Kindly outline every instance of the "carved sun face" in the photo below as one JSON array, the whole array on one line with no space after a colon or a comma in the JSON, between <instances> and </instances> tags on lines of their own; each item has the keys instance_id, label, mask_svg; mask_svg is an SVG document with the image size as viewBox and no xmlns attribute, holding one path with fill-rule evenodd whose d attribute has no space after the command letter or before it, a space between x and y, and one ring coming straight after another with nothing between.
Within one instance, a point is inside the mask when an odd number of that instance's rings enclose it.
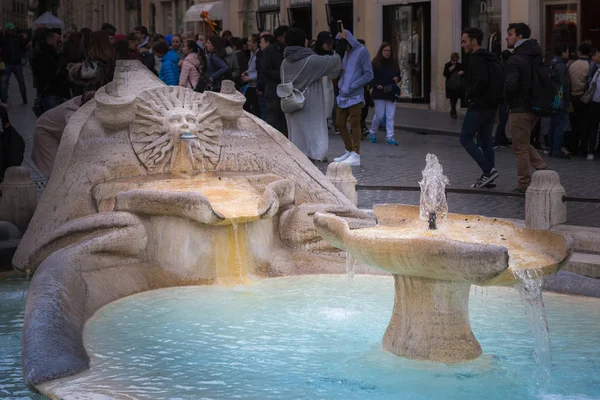
<instances>
[{"instance_id":1,"label":"carved sun face","mask_svg":"<svg viewBox=\"0 0 600 400\"><path fill-rule=\"evenodd\" d=\"M130 137L135 153L146 168L151 173L169 173L174 165L176 153L182 139L190 141L186 157L190 157L191 165L214 169L219 160L220 150L219 137L222 131L222 125L220 117L213 106L205 100L204 95L190 90L178 87L161 87L141 93L138 97L136 115L130 130Z\"/></svg>"}]
</instances>

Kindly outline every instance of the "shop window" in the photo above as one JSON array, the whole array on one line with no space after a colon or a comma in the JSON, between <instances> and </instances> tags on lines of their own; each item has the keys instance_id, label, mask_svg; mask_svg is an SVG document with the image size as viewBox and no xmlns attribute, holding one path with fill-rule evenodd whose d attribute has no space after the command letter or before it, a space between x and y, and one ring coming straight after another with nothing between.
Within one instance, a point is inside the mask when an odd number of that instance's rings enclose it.
<instances>
[{"instance_id":1,"label":"shop window","mask_svg":"<svg viewBox=\"0 0 600 400\"><path fill-rule=\"evenodd\" d=\"M411 5L392 5L383 7L383 40L391 44L393 50L396 54L402 77L400 82L401 96L401 101L428 102L431 84L430 67L431 44L430 29L431 24L430 3L418 3ZM380 44L377 44L374 48L378 48Z\"/></svg>"},{"instance_id":2,"label":"shop window","mask_svg":"<svg viewBox=\"0 0 600 400\"><path fill-rule=\"evenodd\" d=\"M544 40L545 54L554 55L554 47L557 45L569 45L576 48L578 43L577 39L578 33L578 16L577 3L564 4L544 4Z\"/></svg>"},{"instance_id":3,"label":"shop window","mask_svg":"<svg viewBox=\"0 0 600 400\"><path fill-rule=\"evenodd\" d=\"M501 27L502 21L502 0L463 0L463 29L467 27L475 27L481 29L484 35L482 47L500 56L502 48L503 33L507 27ZM450 55L448 53L448 60Z\"/></svg>"}]
</instances>

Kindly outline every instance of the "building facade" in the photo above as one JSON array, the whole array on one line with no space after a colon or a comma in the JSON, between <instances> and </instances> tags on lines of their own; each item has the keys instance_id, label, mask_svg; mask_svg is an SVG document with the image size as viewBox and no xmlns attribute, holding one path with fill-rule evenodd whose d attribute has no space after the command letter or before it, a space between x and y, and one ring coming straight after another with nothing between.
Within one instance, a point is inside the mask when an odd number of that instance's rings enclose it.
<instances>
[{"instance_id":1,"label":"building facade","mask_svg":"<svg viewBox=\"0 0 600 400\"><path fill-rule=\"evenodd\" d=\"M28 0L0 0L0 22L3 29L6 23L10 22L14 24L17 29L27 29L30 25L28 16L30 6Z\"/></svg>"},{"instance_id":2,"label":"building facade","mask_svg":"<svg viewBox=\"0 0 600 400\"><path fill-rule=\"evenodd\" d=\"M484 30L484 46L498 55L505 47L506 28L510 22L526 22L532 29L532 37L538 39L545 51L550 53L555 43L563 42L575 45L588 39L596 46L600 46L600 0L211 0L62 0L60 6L64 20L80 28L86 26L97 29L105 22L111 22L121 32L127 32L140 23L155 32L167 33L180 32L199 32L207 29L200 21L200 12L207 10L220 29L230 29L235 36L244 36L257 31L272 30L280 24L301 27L311 37L324 30L336 31L338 19L357 37L365 40L367 47L373 56L383 41L389 42L396 51L403 76L401 84L402 101L427 104L433 109L447 109L443 69L452 52L460 52L461 31L468 26L476 26ZM67 21L67 14L72 15L73 21Z\"/></svg>"}]
</instances>

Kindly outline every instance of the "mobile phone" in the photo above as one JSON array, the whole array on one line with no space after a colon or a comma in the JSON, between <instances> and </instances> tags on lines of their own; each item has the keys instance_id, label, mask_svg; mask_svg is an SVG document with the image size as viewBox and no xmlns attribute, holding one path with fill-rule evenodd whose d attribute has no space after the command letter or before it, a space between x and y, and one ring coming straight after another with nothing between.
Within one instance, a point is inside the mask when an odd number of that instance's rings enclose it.
<instances>
[{"instance_id":1,"label":"mobile phone","mask_svg":"<svg viewBox=\"0 0 600 400\"><path fill-rule=\"evenodd\" d=\"M338 20L337 23L337 29L339 33L342 33L344 28L343 29L343 24L342 20Z\"/></svg>"}]
</instances>

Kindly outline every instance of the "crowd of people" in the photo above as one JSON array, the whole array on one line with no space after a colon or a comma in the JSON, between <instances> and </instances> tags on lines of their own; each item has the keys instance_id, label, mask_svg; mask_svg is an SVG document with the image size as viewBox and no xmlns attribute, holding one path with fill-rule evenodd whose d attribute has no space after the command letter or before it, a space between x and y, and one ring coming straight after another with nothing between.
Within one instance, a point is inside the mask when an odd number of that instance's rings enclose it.
<instances>
[{"instance_id":1,"label":"crowd of people","mask_svg":"<svg viewBox=\"0 0 600 400\"><path fill-rule=\"evenodd\" d=\"M531 30L525 23L509 24L506 38L508 50L503 51L500 57L482 47L484 33L478 28L465 28L462 37L462 46L464 53L469 55L468 65L460 64L458 52L453 54L443 70L446 81L446 95L451 105L450 117L457 119L457 102L461 100L468 105L459 141L483 172L471 187L486 188L494 187L499 174L495 167L495 148L511 145L516 158L518 180L515 192L523 194L531 183L530 169L541 170L549 168L539 153L556 158L584 157L592 161L598 149L598 135L600 131L600 50L593 48L589 42L582 42L577 51L568 44L560 43L555 46L554 54L543 56L541 47L536 40L531 38ZM506 137L506 123L510 123L512 141ZM542 132L542 118L547 118L548 131ZM496 120L498 122L495 137L493 131Z\"/></svg>"},{"instance_id":2,"label":"crowd of people","mask_svg":"<svg viewBox=\"0 0 600 400\"><path fill-rule=\"evenodd\" d=\"M198 92L219 91L223 80L231 80L246 97L245 110L264 120L284 135L314 162L326 162L330 129L343 138L345 153L333 160L360 167L360 142L368 137L371 143L376 143L378 128L385 127L387 145L397 145L394 135L395 102L400 96L399 83L402 79L395 51L390 43L382 43L373 59L363 42L341 27L335 38L329 31L320 32L315 40L310 40L302 29L279 26L274 31L252 34L245 38L234 37L230 31L211 34L150 34L145 26L137 26L127 35L117 34L115 27L106 22L98 32L85 29L64 33L56 29L38 29L30 36L16 32L14 25L8 23L0 37L1 56L5 66L1 89L2 103L6 103L11 75L15 75L20 88L23 103L27 103L22 67L24 58L29 55L37 94L34 107L37 117L70 100L77 99L60 108L65 111L82 105L82 99L112 80L117 59L138 60L167 85L185 87ZM600 52L588 43L581 44L576 55L568 45L557 45L554 57L542 57L542 51L527 25L521 23L508 26L507 50L499 57L481 47L483 32L477 28L467 28L462 35L462 49L469 57L468 65L460 64L460 54L454 52L445 67L446 92L451 104L450 116L456 119L459 99L468 106L459 141L483 172L472 186L476 188L492 188L499 174L495 167L495 147L511 144L517 160L518 180L516 192L524 192L531 182L530 168L545 169L549 167L536 150L542 148L547 156L565 158L577 153L592 161L596 150L600 116ZM541 95L536 85L543 75L543 65L548 67L550 79L558 90L549 111L536 109ZM550 122L548 133L541 135L540 115L547 116ZM369 106L376 108L370 129L365 125ZM505 133L508 121L512 132L512 144ZM498 124L494 139L493 128L497 120Z\"/></svg>"}]
</instances>

